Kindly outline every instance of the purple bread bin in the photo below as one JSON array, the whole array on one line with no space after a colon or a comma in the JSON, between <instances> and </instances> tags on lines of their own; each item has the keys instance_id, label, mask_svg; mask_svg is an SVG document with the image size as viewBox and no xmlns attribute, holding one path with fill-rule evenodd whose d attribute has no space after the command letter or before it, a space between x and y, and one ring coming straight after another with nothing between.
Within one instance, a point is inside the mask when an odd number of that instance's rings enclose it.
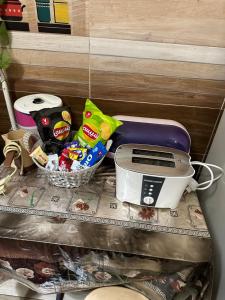
<instances>
[{"instance_id":1,"label":"purple bread bin","mask_svg":"<svg viewBox=\"0 0 225 300\"><path fill-rule=\"evenodd\" d=\"M191 141L189 133L183 125L173 120L161 119L148 118L136 117L124 116L120 115L115 117L123 122L123 125L117 129L116 133L113 134L112 139L113 142L108 154L108 157L114 157L114 154L118 146L122 144L127 144L131 143L163 146L178 149L188 153L190 152Z\"/></svg>"}]
</instances>

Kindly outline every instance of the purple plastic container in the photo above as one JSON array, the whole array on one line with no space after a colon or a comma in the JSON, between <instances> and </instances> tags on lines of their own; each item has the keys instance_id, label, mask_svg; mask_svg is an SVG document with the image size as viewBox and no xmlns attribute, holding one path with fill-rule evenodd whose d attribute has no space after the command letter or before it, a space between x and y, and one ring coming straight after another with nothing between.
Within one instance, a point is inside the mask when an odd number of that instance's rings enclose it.
<instances>
[{"instance_id":1,"label":"purple plastic container","mask_svg":"<svg viewBox=\"0 0 225 300\"><path fill-rule=\"evenodd\" d=\"M122 144L128 144L130 143L145 144L163 146L178 149L188 153L190 152L191 141L189 133L183 125L177 122L172 120L162 119L146 118L125 116L114 116L123 122L123 125L113 134L112 138L113 142L108 155L110 157L114 157L114 154L118 146Z\"/></svg>"}]
</instances>

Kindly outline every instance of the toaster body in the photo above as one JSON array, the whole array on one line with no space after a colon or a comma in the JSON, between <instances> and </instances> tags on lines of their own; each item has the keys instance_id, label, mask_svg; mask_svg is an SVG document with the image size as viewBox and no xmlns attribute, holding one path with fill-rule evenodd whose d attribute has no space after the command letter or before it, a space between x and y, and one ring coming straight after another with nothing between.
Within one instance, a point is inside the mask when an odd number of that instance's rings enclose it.
<instances>
[{"instance_id":1,"label":"toaster body","mask_svg":"<svg viewBox=\"0 0 225 300\"><path fill-rule=\"evenodd\" d=\"M186 188L195 172L190 162L190 157L186 152L168 147L146 145L134 144L126 144L118 147L115 154L116 176L116 196L120 201L132 203L137 205L141 205L159 208L176 208Z\"/></svg>"}]
</instances>

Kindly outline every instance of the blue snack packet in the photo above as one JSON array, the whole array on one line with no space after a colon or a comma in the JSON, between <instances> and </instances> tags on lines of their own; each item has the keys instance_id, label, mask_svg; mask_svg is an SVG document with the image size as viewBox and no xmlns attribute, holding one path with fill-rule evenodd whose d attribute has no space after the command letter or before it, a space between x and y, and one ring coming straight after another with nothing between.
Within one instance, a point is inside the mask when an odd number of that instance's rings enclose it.
<instances>
[{"instance_id":1,"label":"blue snack packet","mask_svg":"<svg viewBox=\"0 0 225 300\"><path fill-rule=\"evenodd\" d=\"M85 167L91 167L104 156L106 155L107 151L106 147L105 147L101 141L100 141L93 147L95 148L90 149L90 150L87 156L81 161L80 160L80 165L84 166Z\"/></svg>"},{"instance_id":2,"label":"blue snack packet","mask_svg":"<svg viewBox=\"0 0 225 300\"><path fill-rule=\"evenodd\" d=\"M74 141L65 143L64 148L79 148L80 146L79 141L75 140Z\"/></svg>"}]
</instances>

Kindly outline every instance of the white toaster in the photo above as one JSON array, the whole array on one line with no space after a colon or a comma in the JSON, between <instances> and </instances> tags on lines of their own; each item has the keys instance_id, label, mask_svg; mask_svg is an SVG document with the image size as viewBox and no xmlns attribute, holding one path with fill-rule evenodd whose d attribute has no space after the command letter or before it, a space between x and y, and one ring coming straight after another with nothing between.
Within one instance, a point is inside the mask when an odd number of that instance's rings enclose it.
<instances>
[{"instance_id":1,"label":"white toaster","mask_svg":"<svg viewBox=\"0 0 225 300\"><path fill-rule=\"evenodd\" d=\"M116 196L121 201L141 205L159 208L168 208L172 209L176 208L181 198L183 193L195 172L190 162L190 157L188 153L180 150L166 147L158 146L134 144L126 144L118 147L115 154L116 176Z\"/></svg>"}]
</instances>

